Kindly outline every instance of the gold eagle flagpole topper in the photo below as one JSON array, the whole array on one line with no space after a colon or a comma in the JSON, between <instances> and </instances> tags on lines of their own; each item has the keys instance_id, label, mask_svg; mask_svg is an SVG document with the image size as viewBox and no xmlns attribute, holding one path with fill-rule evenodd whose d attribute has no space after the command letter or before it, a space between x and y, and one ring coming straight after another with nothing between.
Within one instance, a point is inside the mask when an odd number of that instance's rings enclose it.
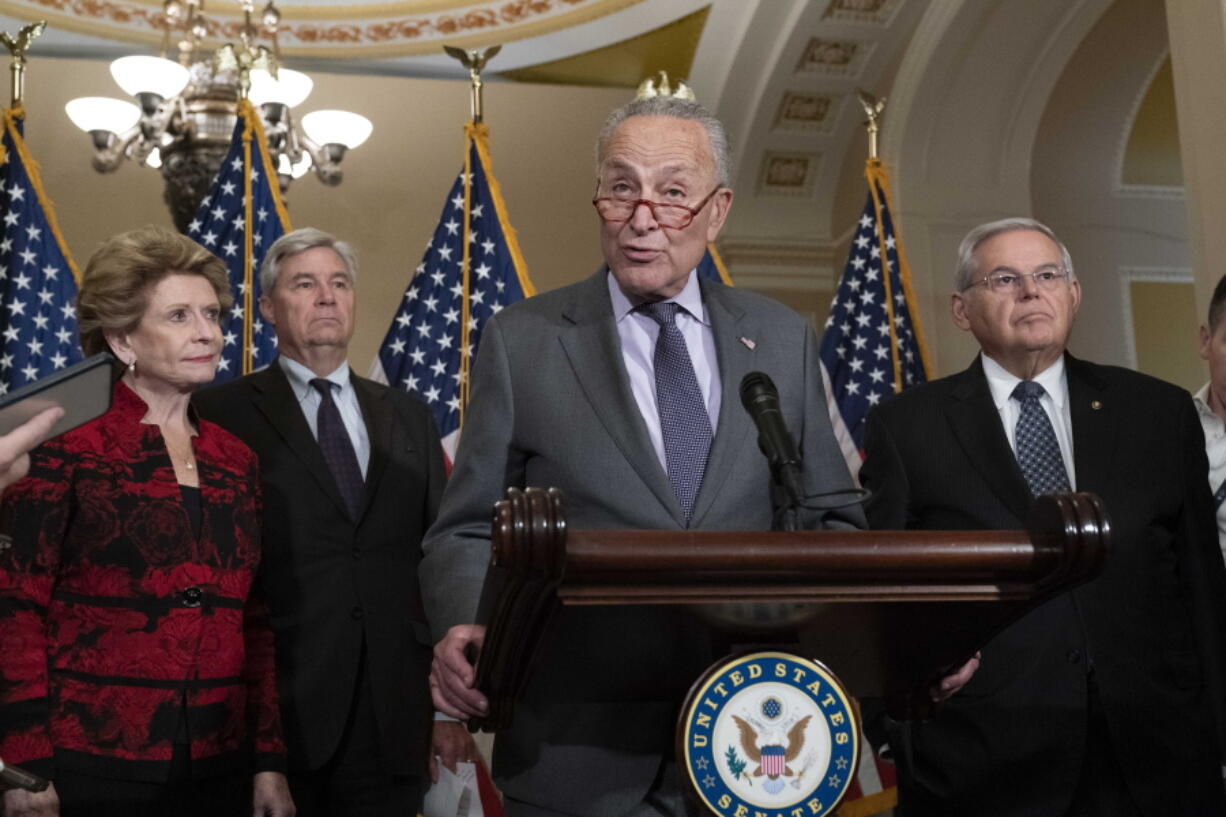
<instances>
[{"instance_id":1,"label":"gold eagle flagpole topper","mask_svg":"<svg viewBox=\"0 0 1226 817\"><path fill-rule=\"evenodd\" d=\"M691 87L683 80L678 81L675 88L671 87L667 71L660 70L658 83L653 77L646 78L638 87L635 99L645 99L660 96L670 96L696 103L696 96Z\"/></svg>"},{"instance_id":2,"label":"gold eagle flagpole topper","mask_svg":"<svg viewBox=\"0 0 1226 817\"><path fill-rule=\"evenodd\" d=\"M488 61L499 53L502 45L495 45L482 51L473 50L467 51L453 46L443 45L444 50L447 54L461 63L469 72L471 87L471 114L473 123L481 123L483 119L483 84L481 73Z\"/></svg>"},{"instance_id":3,"label":"gold eagle flagpole topper","mask_svg":"<svg viewBox=\"0 0 1226 817\"><path fill-rule=\"evenodd\" d=\"M25 55L32 41L42 33L46 26L46 21L39 21L35 23L22 27L15 38L7 32L0 32L0 40L8 50L12 58L11 69L11 107L16 108L20 106L23 98L23 89L24 72L26 61Z\"/></svg>"},{"instance_id":4,"label":"gold eagle flagpole topper","mask_svg":"<svg viewBox=\"0 0 1226 817\"><path fill-rule=\"evenodd\" d=\"M861 105L868 119L863 123L868 133L869 141L869 160L879 159L878 148L878 137L880 130L880 123L886 102L886 97L877 98L862 89L858 89L858 97Z\"/></svg>"}]
</instances>

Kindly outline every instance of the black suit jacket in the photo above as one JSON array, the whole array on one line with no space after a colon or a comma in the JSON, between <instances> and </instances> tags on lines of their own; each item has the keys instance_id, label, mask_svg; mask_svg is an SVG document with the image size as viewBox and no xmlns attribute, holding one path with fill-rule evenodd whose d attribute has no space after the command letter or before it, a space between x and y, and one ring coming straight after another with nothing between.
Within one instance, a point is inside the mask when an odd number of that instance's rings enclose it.
<instances>
[{"instance_id":1,"label":"black suit jacket","mask_svg":"<svg viewBox=\"0 0 1226 817\"><path fill-rule=\"evenodd\" d=\"M1112 524L1111 548L1101 576L1082 587L1052 599L990 640L977 676L930 721L911 725L911 771L904 770L903 803L907 814L974 815L1057 815L1065 813L1081 770L1086 738L1087 668L1091 662L1117 756L1136 802L1148 816L1226 814L1218 765L1221 713L1226 694L1222 673L1226 616L1226 573L1217 543L1202 432L1188 393L1166 383L1125 369L1095 365L1066 356L1076 488L1102 497ZM1030 499L978 359L967 371L911 389L881 406L869 416L862 481L874 493L867 514L875 529L1016 529L1024 527Z\"/></svg>"},{"instance_id":2,"label":"black suit jacket","mask_svg":"<svg viewBox=\"0 0 1226 817\"><path fill-rule=\"evenodd\" d=\"M363 509L358 520L351 519L333 477L280 365L275 363L260 371L198 393L195 400L201 415L233 432L258 454L262 476L264 556L259 576L275 633L280 695L291 771L316 769L328 761L338 745L348 714L364 649L388 770L392 774L423 774L432 713L427 684L431 639L421 601L417 575L422 536L435 517L444 482L442 451L433 420L424 403L351 373L371 443Z\"/></svg>"}]
</instances>

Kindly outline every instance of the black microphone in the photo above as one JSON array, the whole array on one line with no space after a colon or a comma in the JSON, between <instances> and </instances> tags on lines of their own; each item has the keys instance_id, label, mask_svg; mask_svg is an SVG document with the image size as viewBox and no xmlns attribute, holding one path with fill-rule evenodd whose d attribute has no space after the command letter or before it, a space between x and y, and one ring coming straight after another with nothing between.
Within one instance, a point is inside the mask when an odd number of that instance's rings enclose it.
<instances>
[{"instance_id":1,"label":"black microphone","mask_svg":"<svg viewBox=\"0 0 1226 817\"><path fill-rule=\"evenodd\" d=\"M777 389L769 376L759 371L753 371L745 375L741 382L740 391L741 400L759 432L759 446L769 461L776 479L782 486L794 506L803 505L804 493L801 483L802 461L785 423L780 406Z\"/></svg>"},{"instance_id":2,"label":"black microphone","mask_svg":"<svg viewBox=\"0 0 1226 817\"><path fill-rule=\"evenodd\" d=\"M10 788L20 789L32 792L40 792L48 789L49 781L37 776L17 767L7 765L0 759L0 786Z\"/></svg>"}]
</instances>

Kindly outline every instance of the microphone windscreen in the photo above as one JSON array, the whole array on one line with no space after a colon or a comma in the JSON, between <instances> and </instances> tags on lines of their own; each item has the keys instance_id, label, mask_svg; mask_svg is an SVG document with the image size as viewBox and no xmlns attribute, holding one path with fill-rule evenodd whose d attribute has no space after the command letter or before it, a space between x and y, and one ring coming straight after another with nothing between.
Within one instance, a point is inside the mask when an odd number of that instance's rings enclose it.
<instances>
[{"instance_id":1,"label":"microphone windscreen","mask_svg":"<svg viewBox=\"0 0 1226 817\"><path fill-rule=\"evenodd\" d=\"M765 399L778 401L778 393L774 383L768 375L759 371L751 371L744 376L740 385L740 396L743 405L748 411L753 404Z\"/></svg>"}]
</instances>

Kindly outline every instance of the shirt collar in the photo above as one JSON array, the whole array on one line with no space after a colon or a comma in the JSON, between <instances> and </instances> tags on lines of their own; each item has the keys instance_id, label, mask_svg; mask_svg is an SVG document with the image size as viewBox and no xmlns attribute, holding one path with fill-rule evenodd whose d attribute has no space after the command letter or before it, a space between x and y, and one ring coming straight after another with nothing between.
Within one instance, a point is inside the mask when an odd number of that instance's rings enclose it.
<instances>
[{"instance_id":1,"label":"shirt collar","mask_svg":"<svg viewBox=\"0 0 1226 817\"><path fill-rule=\"evenodd\" d=\"M986 354L981 353L980 358L994 402L998 410L1003 409L1021 379L1012 374ZM1065 377L1065 360L1062 354L1053 364L1032 379L1040 384L1051 398L1058 411L1063 411L1067 396L1067 383Z\"/></svg>"},{"instance_id":2,"label":"shirt collar","mask_svg":"<svg viewBox=\"0 0 1226 817\"><path fill-rule=\"evenodd\" d=\"M284 355L279 355L277 359L299 401L304 400L313 389L310 382L318 376L303 364ZM350 382L350 367L346 361L334 371L324 378L337 386L342 393L348 386Z\"/></svg>"},{"instance_id":3,"label":"shirt collar","mask_svg":"<svg viewBox=\"0 0 1226 817\"><path fill-rule=\"evenodd\" d=\"M148 405L141 397L124 382L121 378L114 381L112 385L112 398L111 409L107 412L107 416L112 416L120 420L141 423L148 412ZM189 402L187 410L189 419L195 427L198 433L203 433L199 415L193 402Z\"/></svg>"},{"instance_id":4,"label":"shirt collar","mask_svg":"<svg viewBox=\"0 0 1226 817\"><path fill-rule=\"evenodd\" d=\"M1208 394L1210 383L1206 382L1198 391L1193 394L1193 400L1200 414L1208 416L1214 414L1208 404Z\"/></svg>"},{"instance_id":5,"label":"shirt collar","mask_svg":"<svg viewBox=\"0 0 1226 817\"><path fill-rule=\"evenodd\" d=\"M675 302L694 318L705 325L709 326L696 269L690 272L687 282L682 291L672 298L665 299L666 302ZM607 275L607 284L612 304L615 321L619 323L637 308L620 289L611 271Z\"/></svg>"},{"instance_id":6,"label":"shirt collar","mask_svg":"<svg viewBox=\"0 0 1226 817\"><path fill-rule=\"evenodd\" d=\"M1209 422L1210 428L1217 429L1219 433L1226 428L1226 424L1210 407L1208 403L1210 383L1207 383L1193 395L1193 401L1202 422L1202 426Z\"/></svg>"}]
</instances>

